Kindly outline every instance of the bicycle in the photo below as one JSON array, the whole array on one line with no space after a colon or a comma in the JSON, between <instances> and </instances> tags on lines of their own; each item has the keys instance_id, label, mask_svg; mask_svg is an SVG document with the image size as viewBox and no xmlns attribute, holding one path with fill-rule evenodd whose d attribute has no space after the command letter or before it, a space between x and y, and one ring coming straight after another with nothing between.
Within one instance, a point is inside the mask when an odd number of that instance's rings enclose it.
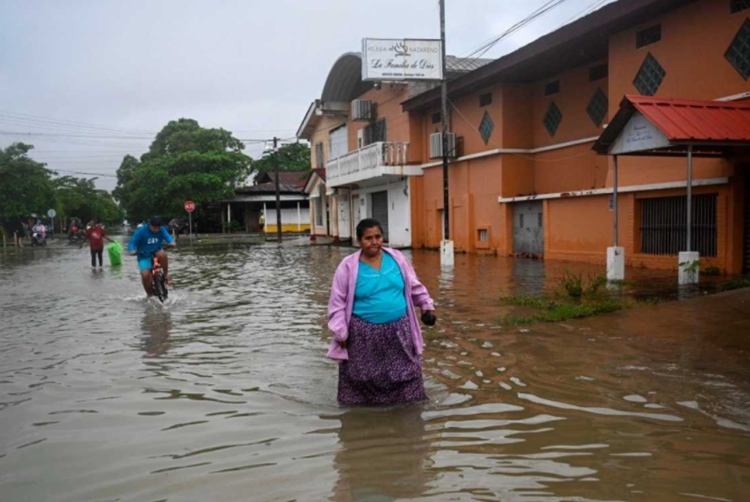
<instances>
[{"instance_id":1,"label":"bicycle","mask_svg":"<svg viewBox=\"0 0 750 502\"><path fill-rule=\"evenodd\" d=\"M151 271L152 289L153 294L158 298L161 303L164 303L168 296L168 291L167 284L164 277L164 273L155 253L152 257L152 267Z\"/></svg>"}]
</instances>

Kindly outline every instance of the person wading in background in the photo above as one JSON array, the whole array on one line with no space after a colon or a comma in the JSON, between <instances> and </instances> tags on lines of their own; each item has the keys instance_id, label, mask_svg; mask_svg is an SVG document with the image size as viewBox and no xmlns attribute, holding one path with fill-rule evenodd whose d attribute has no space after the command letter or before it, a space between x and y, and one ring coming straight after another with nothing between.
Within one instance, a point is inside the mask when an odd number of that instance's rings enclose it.
<instances>
[{"instance_id":1,"label":"person wading in background","mask_svg":"<svg viewBox=\"0 0 750 502\"><path fill-rule=\"evenodd\" d=\"M106 236L106 232L102 225L97 223L96 220L91 220L87 226L86 234L90 249L91 257L91 264L92 268L96 267L96 260L98 256L99 267L102 267L103 257L104 241L105 239L110 242L114 242ZM83 246L83 242L82 244L79 248Z\"/></svg>"},{"instance_id":2,"label":"person wading in background","mask_svg":"<svg viewBox=\"0 0 750 502\"><path fill-rule=\"evenodd\" d=\"M389 404L420 401L427 399L424 388L420 359L424 344L415 308L420 307L423 322L428 325L435 324L434 303L427 290L419 281L413 268L401 252L383 247L383 232L379 221L367 218L357 224L356 235L361 250L342 259L334 275L328 309L328 325L334 336L327 356L339 362L338 402L348 405Z\"/></svg>"}]
</instances>

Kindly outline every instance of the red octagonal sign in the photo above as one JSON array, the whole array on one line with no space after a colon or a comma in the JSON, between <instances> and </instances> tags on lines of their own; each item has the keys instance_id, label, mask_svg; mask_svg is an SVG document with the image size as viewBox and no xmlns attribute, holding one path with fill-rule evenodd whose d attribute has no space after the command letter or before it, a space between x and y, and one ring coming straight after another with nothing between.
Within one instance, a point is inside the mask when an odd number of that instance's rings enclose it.
<instances>
[{"instance_id":1,"label":"red octagonal sign","mask_svg":"<svg viewBox=\"0 0 750 502\"><path fill-rule=\"evenodd\" d=\"M186 201L184 205L185 210L190 213L194 211L195 207L195 203L192 201Z\"/></svg>"}]
</instances>

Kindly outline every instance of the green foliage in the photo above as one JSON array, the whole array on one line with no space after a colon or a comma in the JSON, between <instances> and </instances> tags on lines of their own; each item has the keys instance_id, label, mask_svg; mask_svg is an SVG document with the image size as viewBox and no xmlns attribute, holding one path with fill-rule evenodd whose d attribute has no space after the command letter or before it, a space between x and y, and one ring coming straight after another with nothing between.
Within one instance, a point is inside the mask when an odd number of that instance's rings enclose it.
<instances>
[{"instance_id":1,"label":"green foliage","mask_svg":"<svg viewBox=\"0 0 750 502\"><path fill-rule=\"evenodd\" d=\"M567 269L564 275L559 282L559 289L562 293L571 298L581 298L585 296L592 296L598 294L601 288L607 284L606 276L597 276L593 278L584 279L581 274L574 274Z\"/></svg>"},{"instance_id":2,"label":"green foliage","mask_svg":"<svg viewBox=\"0 0 750 502\"><path fill-rule=\"evenodd\" d=\"M114 194L123 206L129 219L134 222L146 220L150 215L159 214L168 220L174 217L186 217L183 206L186 199L192 200L197 204L193 219L200 219L209 205L223 199L232 198L235 188L249 175L252 159L241 152L245 145L224 129L202 129L196 120L180 119L168 123L157 135L147 152L139 160L125 156L117 173L118 181Z\"/></svg>"},{"instance_id":3,"label":"green foliage","mask_svg":"<svg viewBox=\"0 0 750 502\"><path fill-rule=\"evenodd\" d=\"M701 269L701 273L706 276L716 276L720 275L720 270L718 266L714 265L707 265Z\"/></svg>"},{"instance_id":4,"label":"green foliage","mask_svg":"<svg viewBox=\"0 0 750 502\"><path fill-rule=\"evenodd\" d=\"M719 291L726 291L750 287L750 277L735 277L724 283L719 286Z\"/></svg>"},{"instance_id":5,"label":"green foliage","mask_svg":"<svg viewBox=\"0 0 750 502\"><path fill-rule=\"evenodd\" d=\"M55 197L52 179L53 171L46 169L44 165L29 158L27 154L34 146L21 143L15 143L0 151L0 225L14 228L21 222L29 218L31 213L42 215L55 206Z\"/></svg>"},{"instance_id":6,"label":"green foliage","mask_svg":"<svg viewBox=\"0 0 750 502\"><path fill-rule=\"evenodd\" d=\"M278 153L279 171L284 172L289 172L306 171L310 169L310 149L307 144L299 143L291 143L280 147ZM259 159L252 162L252 171L255 175L256 180L263 179L266 175L270 175L274 172L275 166L275 161L273 152L268 152Z\"/></svg>"},{"instance_id":7,"label":"green foliage","mask_svg":"<svg viewBox=\"0 0 750 502\"><path fill-rule=\"evenodd\" d=\"M600 295L589 298L583 301L577 301L565 296L558 297L521 295L503 298L503 304L527 308L534 311L527 315L510 315L500 320L500 324L511 325L531 324L539 322L560 322L571 319L582 318L629 308L636 304L632 301L613 297L606 295Z\"/></svg>"},{"instance_id":8,"label":"green foliage","mask_svg":"<svg viewBox=\"0 0 750 502\"><path fill-rule=\"evenodd\" d=\"M106 224L113 224L121 222L123 218L122 212L108 192L96 188L93 180L82 179L69 176L53 179L57 201L58 214L62 217L77 217L84 223L93 219Z\"/></svg>"}]
</instances>

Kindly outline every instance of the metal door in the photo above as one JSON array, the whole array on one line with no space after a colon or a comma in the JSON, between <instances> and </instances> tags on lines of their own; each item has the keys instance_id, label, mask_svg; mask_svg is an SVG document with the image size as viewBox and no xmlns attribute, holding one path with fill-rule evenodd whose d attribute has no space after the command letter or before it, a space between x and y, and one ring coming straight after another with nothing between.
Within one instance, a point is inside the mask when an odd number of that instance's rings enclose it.
<instances>
[{"instance_id":1,"label":"metal door","mask_svg":"<svg viewBox=\"0 0 750 502\"><path fill-rule=\"evenodd\" d=\"M743 269L745 274L750 274L750 169L746 174L744 197L745 198L744 221L744 265Z\"/></svg>"},{"instance_id":2,"label":"metal door","mask_svg":"<svg viewBox=\"0 0 750 502\"><path fill-rule=\"evenodd\" d=\"M374 192L371 194L372 208L372 217L380 222L383 232L383 237L385 242L388 242L388 195L386 190L381 192Z\"/></svg>"},{"instance_id":3,"label":"metal door","mask_svg":"<svg viewBox=\"0 0 750 502\"><path fill-rule=\"evenodd\" d=\"M517 203L513 207L514 226L513 248L514 253L526 256L542 256L544 251L543 210L541 201Z\"/></svg>"}]
</instances>

